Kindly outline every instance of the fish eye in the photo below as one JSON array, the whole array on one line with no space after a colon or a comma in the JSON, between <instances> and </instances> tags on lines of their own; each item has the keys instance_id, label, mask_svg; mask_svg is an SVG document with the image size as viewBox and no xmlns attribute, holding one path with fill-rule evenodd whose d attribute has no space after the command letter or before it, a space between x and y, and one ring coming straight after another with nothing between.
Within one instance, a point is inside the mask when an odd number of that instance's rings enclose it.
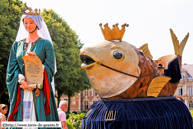
<instances>
[{"instance_id":1,"label":"fish eye","mask_svg":"<svg viewBox=\"0 0 193 129\"><path fill-rule=\"evenodd\" d=\"M113 53L113 57L118 60L122 58L123 56L123 54L122 53L118 51L114 51Z\"/></svg>"}]
</instances>

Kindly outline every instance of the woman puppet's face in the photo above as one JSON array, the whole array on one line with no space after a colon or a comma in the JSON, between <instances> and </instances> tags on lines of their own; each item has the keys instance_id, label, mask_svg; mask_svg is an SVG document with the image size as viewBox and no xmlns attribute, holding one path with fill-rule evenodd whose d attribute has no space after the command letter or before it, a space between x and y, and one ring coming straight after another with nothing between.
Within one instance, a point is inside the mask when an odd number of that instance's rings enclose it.
<instances>
[{"instance_id":1,"label":"woman puppet's face","mask_svg":"<svg viewBox=\"0 0 193 129\"><path fill-rule=\"evenodd\" d=\"M29 17L25 18L24 19L24 25L25 27L28 32L33 32L35 30L36 26L36 25L35 21L31 18L27 18Z\"/></svg>"}]
</instances>

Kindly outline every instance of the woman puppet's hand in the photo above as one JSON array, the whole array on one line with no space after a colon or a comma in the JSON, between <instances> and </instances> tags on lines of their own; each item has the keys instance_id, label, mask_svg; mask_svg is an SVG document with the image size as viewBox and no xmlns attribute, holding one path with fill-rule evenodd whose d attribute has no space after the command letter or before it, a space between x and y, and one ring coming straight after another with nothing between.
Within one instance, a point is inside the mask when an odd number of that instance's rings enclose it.
<instances>
[{"instance_id":1,"label":"woman puppet's hand","mask_svg":"<svg viewBox=\"0 0 193 129\"><path fill-rule=\"evenodd\" d=\"M34 52L28 52L26 53L30 56L36 56L36 53Z\"/></svg>"},{"instance_id":2,"label":"woman puppet's hand","mask_svg":"<svg viewBox=\"0 0 193 129\"><path fill-rule=\"evenodd\" d=\"M22 87L20 87L26 90L34 90L28 86L28 84L32 84L27 82L23 79L21 82Z\"/></svg>"}]
</instances>

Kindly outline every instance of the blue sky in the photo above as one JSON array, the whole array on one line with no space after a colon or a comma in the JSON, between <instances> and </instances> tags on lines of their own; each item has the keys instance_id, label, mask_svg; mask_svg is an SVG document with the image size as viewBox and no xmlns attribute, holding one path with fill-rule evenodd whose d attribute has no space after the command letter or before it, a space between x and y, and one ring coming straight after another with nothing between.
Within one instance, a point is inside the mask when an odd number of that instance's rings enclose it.
<instances>
[{"instance_id":1,"label":"blue sky","mask_svg":"<svg viewBox=\"0 0 193 129\"><path fill-rule=\"evenodd\" d=\"M91 46L104 41L104 39L99 26L99 22L103 24L108 23L111 29L113 24L119 23L119 27L121 28L121 25L125 23L129 24L124 35L122 40L126 41L134 45L139 48L142 44L148 43L149 48L154 60L158 58L165 55L174 54L173 45L169 29L172 28L178 39L180 43L189 31L190 36L184 49L182 60L182 64L183 63L193 64L193 7L193 0L23 0L21 1L26 2L27 6L34 8L47 9L52 9L64 19L77 34L81 40L81 42L85 44L84 47Z\"/></svg>"}]
</instances>

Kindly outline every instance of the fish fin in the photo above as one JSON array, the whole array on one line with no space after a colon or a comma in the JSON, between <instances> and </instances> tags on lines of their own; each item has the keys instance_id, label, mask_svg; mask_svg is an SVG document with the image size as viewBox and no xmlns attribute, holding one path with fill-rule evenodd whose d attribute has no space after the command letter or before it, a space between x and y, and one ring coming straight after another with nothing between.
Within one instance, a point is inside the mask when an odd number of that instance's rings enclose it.
<instances>
[{"instance_id":1,"label":"fish fin","mask_svg":"<svg viewBox=\"0 0 193 129\"><path fill-rule=\"evenodd\" d=\"M153 58L150 52L148 47L148 43L147 43L143 45L138 49L142 50L145 55L151 59Z\"/></svg>"},{"instance_id":2,"label":"fish fin","mask_svg":"<svg viewBox=\"0 0 193 129\"><path fill-rule=\"evenodd\" d=\"M149 85L147 92L147 96L150 96L157 97L162 89L165 85L171 78L169 77L163 76L159 76L161 77L157 77L153 79Z\"/></svg>"},{"instance_id":3,"label":"fish fin","mask_svg":"<svg viewBox=\"0 0 193 129\"><path fill-rule=\"evenodd\" d=\"M187 34L180 44L179 43L178 39L177 38L172 29L170 29L170 31L173 43L174 49L176 55L181 55L181 57L186 43L189 36L189 33Z\"/></svg>"},{"instance_id":4,"label":"fish fin","mask_svg":"<svg viewBox=\"0 0 193 129\"><path fill-rule=\"evenodd\" d=\"M182 56L182 55L184 48L189 36L189 33L187 33L187 34L183 40L181 42L179 48L179 52L181 56Z\"/></svg>"}]
</instances>

